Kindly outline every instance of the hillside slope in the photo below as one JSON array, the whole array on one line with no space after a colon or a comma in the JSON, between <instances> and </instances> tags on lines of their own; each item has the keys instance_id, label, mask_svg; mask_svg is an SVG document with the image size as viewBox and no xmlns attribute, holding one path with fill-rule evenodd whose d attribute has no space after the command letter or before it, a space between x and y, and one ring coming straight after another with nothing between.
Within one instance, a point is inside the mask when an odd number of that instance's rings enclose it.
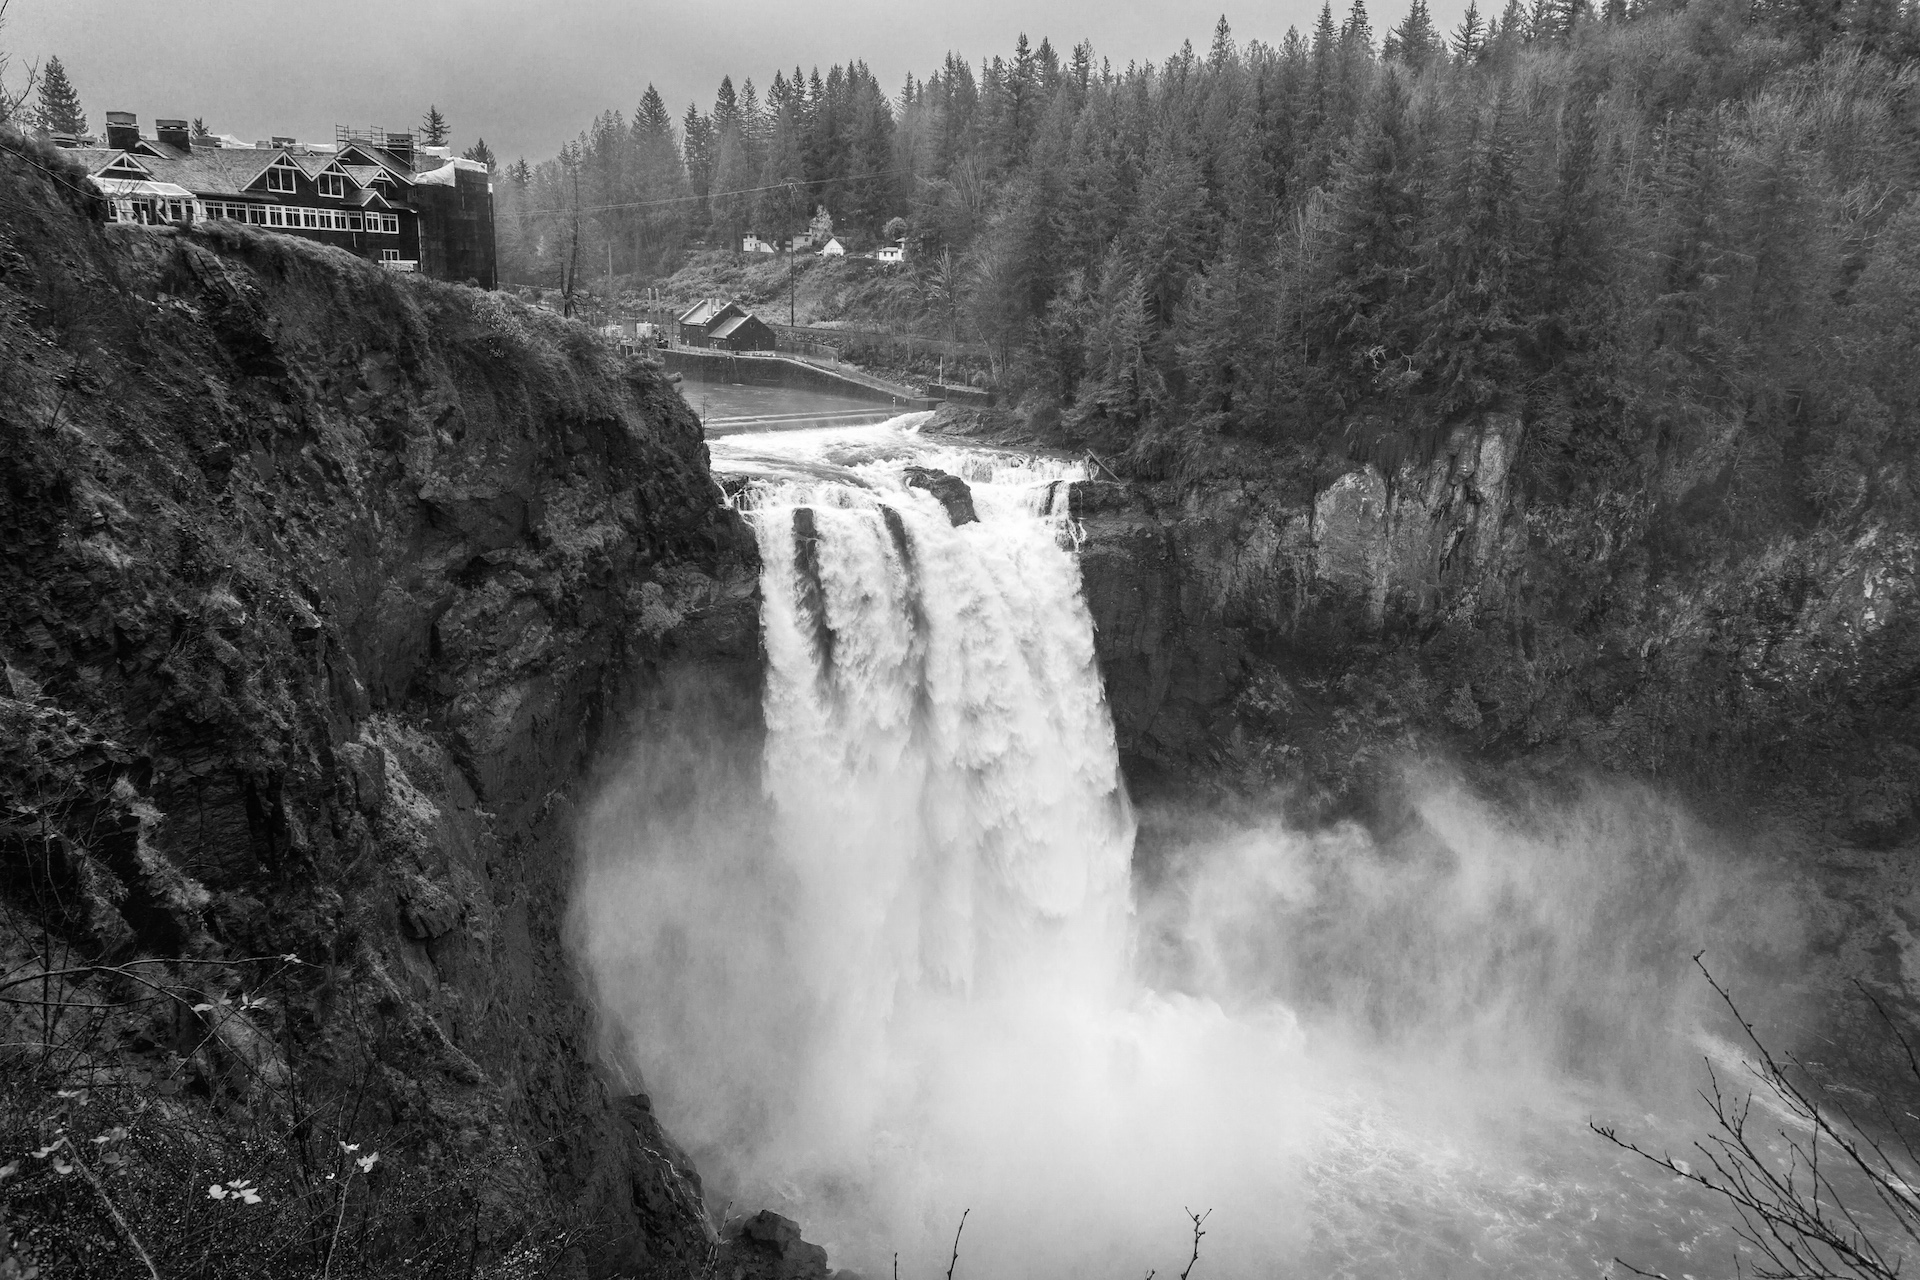
<instances>
[{"instance_id":1,"label":"hillside slope","mask_svg":"<svg viewBox=\"0 0 1920 1280\"><path fill-rule=\"evenodd\" d=\"M561 941L573 800L633 709L693 667L757 705L753 543L717 496L696 420L658 372L612 354L579 327L491 295L383 272L335 251L220 224L192 234L99 225L71 172L14 137L0 156L0 600L0 1040L0 1156L53 1147L0 1175L6 1221L45 1274L142 1275L141 1246L179 1275L685 1274L711 1244L694 1178L640 1096L621 1098L592 1069L592 1028Z\"/></svg>"}]
</instances>

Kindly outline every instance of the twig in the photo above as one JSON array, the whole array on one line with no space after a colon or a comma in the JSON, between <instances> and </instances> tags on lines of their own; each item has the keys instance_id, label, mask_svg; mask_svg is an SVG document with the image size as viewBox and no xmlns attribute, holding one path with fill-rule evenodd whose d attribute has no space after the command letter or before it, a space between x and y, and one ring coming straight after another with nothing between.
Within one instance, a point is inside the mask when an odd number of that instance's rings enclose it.
<instances>
[{"instance_id":1,"label":"twig","mask_svg":"<svg viewBox=\"0 0 1920 1280\"><path fill-rule=\"evenodd\" d=\"M71 1140L67 1140L66 1144L69 1158L75 1169L79 1171L96 1192L123 1238L145 1266L152 1280L162 1280L161 1273L95 1173L85 1164Z\"/></svg>"},{"instance_id":2,"label":"twig","mask_svg":"<svg viewBox=\"0 0 1920 1280\"><path fill-rule=\"evenodd\" d=\"M961 1234L967 1217L971 1208L963 1209L963 1214L956 1231L949 1267L946 1273L946 1280L952 1280L955 1267L957 1263L958 1246Z\"/></svg>"},{"instance_id":3,"label":"twig","mask_svg":"<svg viewBox=\"0 0 1920 1280\"><path fill-rule=\"evenodd\" d=\"M1202 1224L1211 1213L1211 1208L1197 1215L1190 1209L1184 1209L1192 1222L1193 1228L1192 1251L1189 1262L1181 1274L1180 1280L1186 1280L1197 1263L1201 1238L1206 1234L1202 1229Z\"/></svg>"}]
</instances>

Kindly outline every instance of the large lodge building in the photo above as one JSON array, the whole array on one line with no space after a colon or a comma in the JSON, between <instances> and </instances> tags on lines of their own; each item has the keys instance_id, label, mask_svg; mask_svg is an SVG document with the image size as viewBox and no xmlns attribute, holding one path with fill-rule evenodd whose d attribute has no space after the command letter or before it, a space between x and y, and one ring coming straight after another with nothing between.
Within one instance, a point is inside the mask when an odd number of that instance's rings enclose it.
<instances>
[{"instance_id":1,"label":"large lodge building","mask_svg":"<svg viewBox=\"0 0 1920 1280\"><path fill-rule=\"evenodd\" d=\"M412 133L337 128L333 145L303 144L287 137L248 145L232 138L194 137L183 120L156 120L154 137L141 136L134 114L108 111L105 146L91 145L92 140L55 139L87 166L92 181L108 199L113 220L160 226L202 220L227 220L321 241L387 266L492 289L497 286L491 182L485 164L453 157L445 147L418 146Z\"/></svg>"}]
</instances>

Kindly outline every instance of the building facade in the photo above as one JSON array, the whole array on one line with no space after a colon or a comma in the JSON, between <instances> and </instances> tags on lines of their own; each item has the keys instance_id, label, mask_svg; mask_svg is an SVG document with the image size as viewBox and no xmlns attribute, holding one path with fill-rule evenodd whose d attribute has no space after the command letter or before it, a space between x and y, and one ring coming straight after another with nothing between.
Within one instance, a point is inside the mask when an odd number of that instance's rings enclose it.
<instances>
[{"instance_id":1,"label":"building facade","mask_svg":"<svg viewBox=\"0 0 1920 1280\"><path fill-rule=\"evenodd\" d=\"M732 351L772 351L776 349L776 336L767 325L737 303L704 298L677 316L678 337L681 345Z\"/></svg>"},{"instance_id":2,"label":"building facade","mask_svg":"<svg viewBox=\"0 0 1920 1280\"><path fill-rule=\"evenodd\" d=\"M229 220L326 243L389 267L492 289L497 284L491 181L486 165L451 156L446 148L419 147L410 133L340 128L333 144L302 144L291 138L275 138L248 146L209 136L193 137L183 120L157 120L153 137L142 136L132 113L108 112L104 147L68 140L74 157L86 165L93 183L107 198L112 220L151 226Z\"/></svg>"}]
</instances>

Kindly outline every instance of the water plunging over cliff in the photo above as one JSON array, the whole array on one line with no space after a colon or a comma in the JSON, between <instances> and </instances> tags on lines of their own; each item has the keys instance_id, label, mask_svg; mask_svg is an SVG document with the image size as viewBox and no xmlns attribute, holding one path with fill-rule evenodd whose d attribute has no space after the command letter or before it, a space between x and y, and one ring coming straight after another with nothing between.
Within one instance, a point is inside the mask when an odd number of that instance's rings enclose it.
<instances>
[{"instance_id":1,"label":"water plunging over cliff","mask_svg":"<svg viewBox=\"0 0 1920 1280\"><path fill-rule=\"evenodd\" d=\"M1708 1227L1644 1224L1675 1217L1584 1130L1610 1070L1642 1070L1645 1049L1685 1022L1666 971L1721 901L1684 852L1692 836L1665 810L1606 798L1524 831L1442 784L1416 802L1425 844L1383 851L1356 827L1301 834L1279 823L1193 832L1150 895L1131 883L1135 827L1119 770L1062 490L1075 465L923 440L912 417L883 427L711 441L717 471L734 476L762 553L763 738L715 733L701 709L666 718L595 819L600 854L577 908L601 998L661 1117L691 1149L713 1205L764 1206L798 1219L840 1265L879 1275L897 1250L903 1275L939 1273L962 1209L970 1209L962 1268L1003 1277L1176 1273L1187 1258L1185 1207L1212 1208L1205 1262L1221 1275L1592 1275L1621 1239L1646 1262L1699 1246ZM978 521L910 475L916 466L964 477Z\"/></svg>"}]
</instances>

